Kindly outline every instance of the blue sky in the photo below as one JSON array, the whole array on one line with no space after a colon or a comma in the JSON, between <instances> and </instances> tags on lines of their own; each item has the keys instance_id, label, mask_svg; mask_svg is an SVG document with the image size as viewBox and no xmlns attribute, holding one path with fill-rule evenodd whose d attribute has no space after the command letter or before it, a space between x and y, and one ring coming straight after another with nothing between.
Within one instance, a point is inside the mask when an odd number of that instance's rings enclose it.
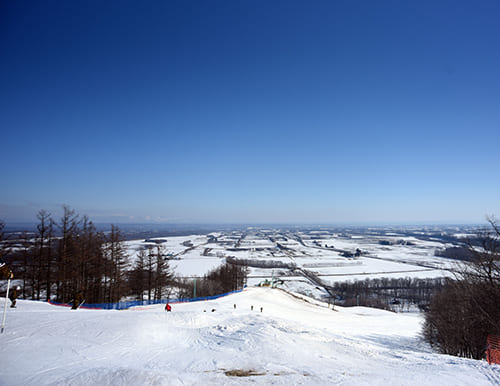
<instances>
[{"instance_id":1,"label":"blue sky","mask_svg":"<svg viewBox=\"0 0 500 386\"><path fill-rule=\"evenodd\" d=\"M8 222L33 221L41 208L57 215L64 203L97 222L266 223L386 223L483 222L486 214L500 215L500 40L500 2L430 1L229 1L225 1L77 2L60 1L4 2L0 5L0 93L1 161L0 218Z\"/></svg>"}]
</instances>

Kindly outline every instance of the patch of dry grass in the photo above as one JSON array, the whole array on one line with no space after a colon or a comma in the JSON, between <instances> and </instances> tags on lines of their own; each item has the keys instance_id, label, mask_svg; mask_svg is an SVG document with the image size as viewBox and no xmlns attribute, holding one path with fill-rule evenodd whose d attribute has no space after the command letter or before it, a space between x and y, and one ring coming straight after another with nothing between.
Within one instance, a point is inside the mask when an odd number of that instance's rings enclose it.
<instances>
[{"instance_id":1,"label":"patch of dry grass","mask_svg":"<svg viewBox=\"0 0 500 386\"><path fill-rule=\"evenodd\" d=\"M234 369L232 370L225 370L224 372L226 376L239 377L262 376L267 374L264 372L257 372L256 370L248 369L249 370L241 369Z\"/></svg>"}]
</instances>

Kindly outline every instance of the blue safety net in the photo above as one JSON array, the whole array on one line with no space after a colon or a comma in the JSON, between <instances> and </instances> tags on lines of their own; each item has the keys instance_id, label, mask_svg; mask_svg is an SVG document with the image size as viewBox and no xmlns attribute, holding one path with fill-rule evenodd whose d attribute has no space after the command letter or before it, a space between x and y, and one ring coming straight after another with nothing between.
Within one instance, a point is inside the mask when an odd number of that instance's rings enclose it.
<instances>
[{"instance_id":1,"label":"blue safety net","mask_svg":"<svg viewBox=\"0 0 500 386\"><path fill-rule=\"evenodd\" d=\"M87 303L82 303L81 308L91 309L118 310L129 309L127 308L135 307L169 303L172 304L178 303L193 302L213 300L233 294L241 292L243 289L233 291L217 295L191 298L173 299L149 300L141 300L131 301L112 303L95 303L91 304ZM64 306L72 306L72 303L61 303L50 301L50 304Z\"/></svg>"}]
</instances>

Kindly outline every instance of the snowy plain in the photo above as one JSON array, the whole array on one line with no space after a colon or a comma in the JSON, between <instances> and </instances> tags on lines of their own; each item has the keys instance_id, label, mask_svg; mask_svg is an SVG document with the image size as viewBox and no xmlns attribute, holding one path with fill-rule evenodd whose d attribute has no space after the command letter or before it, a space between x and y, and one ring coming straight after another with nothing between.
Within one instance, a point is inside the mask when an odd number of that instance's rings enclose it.
<instances>
[{"instance_id":1,"label":"snowy plain","mask_svg":"<svg viewBox=\"0 0 500 386\"><path fill-rule=\"evenodd\" d=\"M385 277L390 278L410 277L415 278L435 278L451 276L455 261L434 255L436 251L453 245L445 242L420 239L391 233L381 236L365 235L353 235L348 237L330 232L293 232L274 230L261 230L255 229L244 232L222 232L205 235L194 235L159 238L160 244L165 252L171 254L170 267L177 276L188 278L201 277L211 270L224 263L227 257L264 262L276 262L295 265L299 270L250 267L249 272L248 285L255 285L265 279L278 276L285 281L284 288L317 297L326 296L325 291L318 291L317 285L298 273L302 270L306 270L320 277L324 283L331 285L337 282L372 279ZM155 248L156 244L142 240L126 241L127 249L132 265L140 250L151 246ZM354 253L358 248L363 252L362 256L346 258L339 251L349 251ZM381 241L389 242L382 246ZM213 236L217 242L210 241Z\"/></svg>"},{"instance_id":2,"label":"snowy plain","mask_svg":"<svg viewBox=\"0 0 500 386\"><path fill-rule=\"evenodd\" d=\"M160 306L139 307L121 311L80 309L75 311L41 302L19 300L17 309L8 308L6 330L0 335L1 347L0 385L197 385L201 384L356 385L500 385L500 366L490 366L486 362L435 354L420 338L422 318L419 313L397 313L360 307L330 309L326 304L310 298L276 289L254 287L218 300L193 303L174 304L172 312L168 313Z\"/></svg>"}]
</instances>

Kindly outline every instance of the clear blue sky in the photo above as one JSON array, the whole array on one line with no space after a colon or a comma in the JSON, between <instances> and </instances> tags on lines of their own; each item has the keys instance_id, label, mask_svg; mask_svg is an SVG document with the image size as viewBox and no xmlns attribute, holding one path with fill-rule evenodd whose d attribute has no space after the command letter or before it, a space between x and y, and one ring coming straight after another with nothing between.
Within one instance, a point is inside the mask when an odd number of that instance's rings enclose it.
<instances>
[{"instance_id":1,"label":"clear blue sky","mask_svg":"<svg viewBox=\"0 0 500 386\"><path fill-rule=\"evenodd\" d=\"M496 1L213 1L3 1L0 6L0 112L1 144L0 215L6 222L33 221L40 208L58 214L63 203L97 222L142 222L146 221L208 223L358 223L483 222L486 214L500 215L500 2Z\"/></svg>"}]
</instances>

